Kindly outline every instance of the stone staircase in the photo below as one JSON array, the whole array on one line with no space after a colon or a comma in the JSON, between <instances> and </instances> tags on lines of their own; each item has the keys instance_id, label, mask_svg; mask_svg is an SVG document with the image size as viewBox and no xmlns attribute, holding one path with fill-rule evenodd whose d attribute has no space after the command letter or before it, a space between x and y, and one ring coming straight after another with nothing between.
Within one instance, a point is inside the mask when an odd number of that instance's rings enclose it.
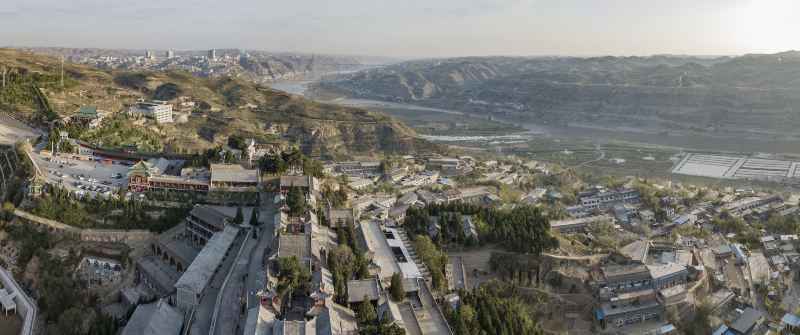
<instances>
[{"instance_id":1,"label":"stone staircase","mask_svg":"<svg viewBox=\"0 0 800 335\"><path fill-rule=\"evenodd\" d=\"M406 233L402 228L397 230L398 235L406 248L408 250L409 254L422 275L426 282L431 282L431 276L429 271L419 256L414 249L409 238Z\"/></svg>"}]
</instances>

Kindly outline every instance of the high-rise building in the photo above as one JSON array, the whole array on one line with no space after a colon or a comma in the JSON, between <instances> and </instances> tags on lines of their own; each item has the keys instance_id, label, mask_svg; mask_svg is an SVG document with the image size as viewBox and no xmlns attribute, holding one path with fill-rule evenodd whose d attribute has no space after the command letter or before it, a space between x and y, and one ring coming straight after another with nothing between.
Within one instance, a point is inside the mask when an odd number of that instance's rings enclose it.
<instances>
[{"instance_id":1,"label":"high-rise building","mask_svg":"<svg viewBox=\"0 0 800 335\"><path fill-rule=\"evenodd\" d=\"M212 60L216 60L216 56L215 49L210 49L208 52L208 59Z\"/></svg>"},{"instance_id":2,"label":"high-rise building","mask_svg":"<svg viewBox=\"0 0 800 335\"><path fill-rule=\"evenodd\" d=\"M168 58L173 58L174 56L174 51L170 50L168 50L167 52L166 50L165 57Z\"/></svg>"},{"instance_id":3,"label":"high-rise building","mask_svg":"<svg viewBox=\"0 0 800 335\"><path fill-rule=\"evenodd\" d=\"M152 59L156 57L155 55L155 51L149 50L147 52L146 50L146 55L145 55L147 58Z\"/></svg>"}]
</instances>

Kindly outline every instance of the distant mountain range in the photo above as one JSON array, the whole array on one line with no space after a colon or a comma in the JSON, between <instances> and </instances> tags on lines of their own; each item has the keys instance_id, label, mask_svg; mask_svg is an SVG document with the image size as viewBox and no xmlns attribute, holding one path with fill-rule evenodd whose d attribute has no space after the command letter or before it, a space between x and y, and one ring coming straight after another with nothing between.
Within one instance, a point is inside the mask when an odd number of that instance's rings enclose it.
<instances>
[{"instance_id":1,"label":"distant mountain range","mask_svg":"<svg viewBox=\"0 0 800 335\"><path fill-rule=\"evenodd\" d=\"M798 134L800 107L800 52L790 51L776 54L755 54L736 57L688 57L676 56L579 58L575 57L478 57L411 61L381 68L366 70L334 83L339 89L364 97L407 102L501 116L511 120L562 123L581 123L607 127L638 127L642 130L713 133L725 136L747 132L753 136L779 137Z\"/></svg>"}]
</instances>

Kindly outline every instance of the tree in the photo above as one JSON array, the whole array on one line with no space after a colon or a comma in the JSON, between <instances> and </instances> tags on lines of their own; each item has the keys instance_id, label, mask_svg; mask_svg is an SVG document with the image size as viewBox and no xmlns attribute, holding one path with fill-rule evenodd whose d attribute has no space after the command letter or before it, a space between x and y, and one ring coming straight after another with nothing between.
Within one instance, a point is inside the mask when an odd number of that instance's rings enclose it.
<instances>
[{"instance_id":1,"label":"tree","mask_svg":"<svg viewBox=\"0 0 800 335\"><path fill-rule=\"evenodd\" d=\"M322 162L314 159L304 158L302 162L302 170L304 175L306 175L319 178L323 176L324 167Z\"/></svg>"},{"instance_id":2,"label":"tree","mask_svg":"<svg viewBox=\"0 0 800 335\"><path fill-rule=\"evenodd\" d=\"M402 277L399 273L394 273L391 278L391 282L389 290L392 297L395 301L401 301L405 299L405 293L403 284Z\"/></svg>"},{"instance_id":3,"label":"tree","mask_svg":"<svg viewBox=\"0 0 800 335\"><path fill-rule=\"evenodd\" d=\"M669 322L674 325L678 326L681 322L680 316L678 311L675 305L671 305L673 306L669 306L666 310L666 317L668 321Z\"/></svg>"},{"instance_id":4,"label":"tree","mask_svg":"<svg viewBox=\"0 0 800 335\"><path fill-rule=\"evenodd\" d=\"M445 315L455 335L482 334L520 334L543 335L547 333L537 326L528 312L529 307L525 305L512 288L515 286L496 282L490 281L470 292L463 291L459 293L461 297L460 305L456 310L445 304L444 309Z\"/></svg>"},{"instance_id":5,"label":"tree","mask_svg":"<svg viewBox=\"0 0 800 335\"><path fill-rule=\"evenodd\" d=\"M263 155L259 160L259 166L261 170L270 173L281 173L286 172L287 166L280 155Z\"/></svg>"},{"instance_id":6,"label":"tree","mask_svg":"<svg viewBox=\"0 0 800 335\"><path fill-rule=\"evenodd\" d=\"M309 283L311 276L309 269L301 265L301 262L296 257L292 256L291 258L280 258L278 262L278 280L276 289L278 296L283 297L290 293L297 291L307 291L309 288Z\"/></svg>"},{"instance_id":7,"label":"tree","mask_svg":"<svg viewBox=\"0 0 800 335\"><path fill-rule=\"evenodd\" d=\"M246 140L244 135L240 133L236 133L228 137L228 146L235 149L244 150L246 147Z\"/></svg>"},{"instance_id":8,"label":"tree","mask_svg":"<svg viewBox=\"0 0 800 335\"><path fill-rule=\"evenodd\" d=\"M290 214L297 216L302 215L307 209L308 205L305 197L300 188L296 186L292 186L289 191L287 195L286 203L290 210Z\"/></svg>"},{"instance_id":9,"label":"tree","mask_svg":"<svg viewBox=\"0 0 800 335\"><path fill-rule=\"evenodd\" d=\"M358 308L357 315L360 321L365 324L371 324L377 316L375 309L367 295L364 295L363 300Z\"/></svg>"},{"instance_id":10,"label":"tree","mask_svg":"<svg viewBox=\"0 0 800 335\"><path fill-rule=\"evenodd\" d=\"M233 220L233 223L237 225L241 225L242 224L244 219L241 205L236 207L238 208L237 209L235 217Z\"/></svg>"},{"instance_id":11,"label":"tree","mask_svg":"<svg viewBox=\"0 0 800 335\"><path fill-rule=\"evenodd\" d=\"M79 335L83 334L82 327L83 319L82 321L81 312L76 306L65 311L59 316L58 321L57 327L59 331L59 334L70 335Z\"/></svg>"},{"instance_id":12,"label":"tree","mask_svg":"<svg viewBox=\"0 0 800 335\"><path fill-rule=\"evenodd\" d=\"M90 328L89 335L114 335L116 330L116 323L114 317L107 315L100 315L95 319Z\"/></svg>"},{"instance_id":13,"label":"tree","mask_svg":"<svg viewBox=\"0 0 800 335\"><path fill-rule=\"evenodd\" d=\"M406 335L405 330L400 326L394 323L388 323L380 322L382 323L376 326L374 325L363 327L359 330L359 334L364 335Z\"/></svg>"},{"instance_id":14,"label":"tree","mask_svg":"<svg viewBox=\"0 0 800 335\"><path fill-rule=\"evenodd\" d=\"M251 213L251 218L250 216L249 224L252 226L256 226L260 225L260 224L258 220L258 207L253 207L253 209Z\"/></svg>"}]
</instances>

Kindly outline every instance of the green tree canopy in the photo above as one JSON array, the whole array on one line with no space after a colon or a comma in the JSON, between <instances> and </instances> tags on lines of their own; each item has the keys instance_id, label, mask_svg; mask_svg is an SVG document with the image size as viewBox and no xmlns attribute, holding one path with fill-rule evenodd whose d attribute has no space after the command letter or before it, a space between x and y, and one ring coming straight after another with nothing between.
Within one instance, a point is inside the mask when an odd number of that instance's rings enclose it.
<instances>
[{"instance_id":1,"label":"green tree canopy","mask_svg":"<svg viewBox=\"0 0 800 335\"><path fill-rule=\"evenodd\" d=\"M360 321L365 324L370 324L374 321L377 316L376 311L374 307L370 301L368 296L364 294L363 300L358 308L357 315Z\"/></svg>"},{"instance_id":2,"label":"green tree canopy","mask_svg":"<svg viewBox=\"0 0 800 335\"><path fill-rule=\"evenodd\" d=\"M278 280L276 289L279 297L283 297L290 293L297 291L301 291L304 292L308 290L310 285L309 283L311 276L309 269L304 266L295 256L288 258L280 258L278 262Z\"/></svg>"},{"instance_id":3,"label":"green tree canopy","mask_svg":"<svg viewBox=\"0 0 800 335\"><path fill-rule=\"evenodd\" d=\"M395 301L401 301L405 299L405 293L404 289L402 276L398 273L394 273L391 278L391 281L389 290L392 297Z\"/></svg>"},{"instance_id":4,"label":"green tree canopy","mask_svg":"<svg viewBox=\"0 0 800 335\"><path fill-rule=\"evenodd\" d=\"M244 150L246 147L246 140L244 135L240 133L235 133L230 136L229 135L228 142L227 141L228 146L234 149Z\"/></svg>"},{"instance_id":5,"label":"green tree canopy","mask_svg":"<svg viewBox=\"0 0 800 335\"><path fill-rule=\"evenodd\" d=\"M289 208L291 216L292 215L298 216L301 215L308 209L308 205L305 197L303 193L298 186L292 186L289 191L287 195L286 203Z\"/></svg>"},{"instance_id":6,"label":"green tree canopy","mask_svg":"<svg viewBox=\"0 0 800 335\"><path fill-rule=\"evenodd\" d=\"M233 223L237 225L241 225L242 224L244 219L241 205L240 204L237 208L236 214L234 220L233 218Z\"/></svg>"},{"instance_id":7,"label":"green tree canopy","mask_svg":"<svg viewBox=\"0 0 800 335\"><path fill-rule=\"evenodd\" d=\"M83 319L81 315L81 311L76 306L65 311L59 316L58 321L57 327L60 334L67 335L79 335L83 334L82 323L83 325Z\"/></svg>"},{"instance_id":8,"label":"green tree canopy","mask_svg":"<svg viewBox=\"0 0 800 335\"><path fill-rule=\"evenodd\" d=\"M249 224L252 226L256 226L260 225L259 221L258 220L259 210L258 212L258 207L253 207L253 209L251 213L251 218L250 216Z\"/></svg>"}]
</instances>

